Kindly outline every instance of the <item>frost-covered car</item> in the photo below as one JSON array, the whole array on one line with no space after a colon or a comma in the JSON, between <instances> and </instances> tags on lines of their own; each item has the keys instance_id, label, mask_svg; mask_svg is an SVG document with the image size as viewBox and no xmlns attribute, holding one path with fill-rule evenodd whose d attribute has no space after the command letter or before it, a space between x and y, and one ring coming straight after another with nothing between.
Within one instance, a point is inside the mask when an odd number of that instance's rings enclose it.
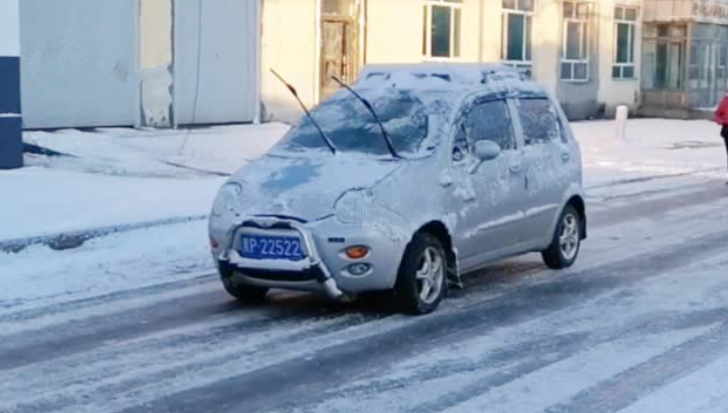
<instances>
[{"instance_id":1,"label":"frost-covered car","mask_svg":"<svg viewBox=\"0 0 728 413\"><path fill-rule=\"evenodd\" d=\"M548 268L560 269L571 266L577 258L581 242L587 235L579 149L560 106L547 93L514 69L485 65L441 65L366 66L356 83L320 104L265 155L241 169L221 189L213 207L209 225L211 250L227 292L242 300L261 298L271 288L325 292L331 298L353 297L362 292L393 290L395 299L407 313L422 314L436 309L450 285L461 285L461 274L482 268L495 260L531 252L541 252Z\"/></svg>"}]
</instances>

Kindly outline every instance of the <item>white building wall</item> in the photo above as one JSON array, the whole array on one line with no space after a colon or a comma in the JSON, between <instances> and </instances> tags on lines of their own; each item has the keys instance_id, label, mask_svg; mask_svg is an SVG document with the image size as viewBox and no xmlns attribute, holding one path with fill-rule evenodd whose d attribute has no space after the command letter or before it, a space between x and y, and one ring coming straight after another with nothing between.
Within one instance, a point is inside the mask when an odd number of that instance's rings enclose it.
<instances>
[{"instance_id":1,"label":"white building wall","mask_svg":"<svg viewBox=\"0 0 728 413\"><path fill-rule=\"evenodd\" d=\"M0 19L0 56L19 56L20 52L19 37L19 21L18 17L19 13L18 0L0 0L0 15L3 15Z\"/></svg>"},{"instance_id":2,"label":"white building wall","mask_svg":"<svg viewBox=\"0 0 728 413\"><path fill-rule=\"evenodd\" d=\"M91 126L131 126L135 124L139 105L137 96L138 80L135 74L137 65L137 29L138 5L136 1L100 0L75 0L59 1L37 0L21 0L20 4L21 62L22 101L26 128L86 127Z\"/></svg>"},{"instance_id":3,"label":"white building wall","mask_svg":"<svg viewBox=\"0 0 728 413\"><path fill-rule=\"evenodd\" d=\"M178 125L241 122L251 122L257 119L259 111L259 75L260 63L259 54L260 30L259 17L260 9L258 0L206 0L174 0L174 118Z\"/></svg>"},{"instance_id":4,"label":"white building wall","mask_svg":"<svg viewBox=\"0 0 728 413\"><path fill-rule=\"evenodd\" d=\"M172 21L173 17L173 0L140 0L140 69L141 85L140 89L141 109L140 126L161 127L171 127L173 123L173 55Z\"/></svg>"},{"instance_id":5,"label":"white building wall","mask_svg":"<svg viewBox=\"0 0 728 413\"><path fill-rule=\"evenodd\" d=\"M600 84L598 98L600 102L606 105L607 111L611 113L617 105L627 105L633 110L639 105L642 49L642 15L644 9L642 0L600 0L600 35L599 48L602 59L600 59ZM614 9L615 5L629 5L638 7L639 14L637 21L635 37L635 65L636 77L632 79L613 79L612 72L616 47L616 28L614 20Z\"/></svg>"},{"instance_id":6,"label":"white building wall","mask_svg":"<svg viewBox=\"0 0 728 413\"><path fill-rule=\"evenodd\" d=\"M319 52L318 48L320 0L264 0L262 11L262 47L261 84L264 107L264 120L276 119L291 122L295 121L302 113L298 104L290 93L272 73L271 69L278 71L288 82L295 86L303 102L310 107L318 103L319 82L318 71Z\"/></svg>"}]
</instances>

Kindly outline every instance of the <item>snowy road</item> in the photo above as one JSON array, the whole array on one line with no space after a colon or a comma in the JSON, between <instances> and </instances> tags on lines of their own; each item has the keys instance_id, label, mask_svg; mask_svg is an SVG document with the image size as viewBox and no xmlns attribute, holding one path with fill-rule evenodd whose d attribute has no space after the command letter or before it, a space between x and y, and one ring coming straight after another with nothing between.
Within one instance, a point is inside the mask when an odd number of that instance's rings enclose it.
<instances>
[{"instance_id":1,"label":"snowy road","mask_svg":"<svg viewBox=\"0 0 728 413\"><path fill-rule=\"evenodd\" d=\"M0 315L0 412L385 412L720 413L728 412L728 188L721 181L674 178L661 190L642 195L611 196L608 190L592 192L590 235L577 266L563 273L545 270L537 254L507 261L467 277L466 289L454 292L435 314L418 318L394 315L371 304L337 305L310 295L276 292L265 305L241 306L228 299L212 275L51 306Z\"/></svg>"}]
</instances>

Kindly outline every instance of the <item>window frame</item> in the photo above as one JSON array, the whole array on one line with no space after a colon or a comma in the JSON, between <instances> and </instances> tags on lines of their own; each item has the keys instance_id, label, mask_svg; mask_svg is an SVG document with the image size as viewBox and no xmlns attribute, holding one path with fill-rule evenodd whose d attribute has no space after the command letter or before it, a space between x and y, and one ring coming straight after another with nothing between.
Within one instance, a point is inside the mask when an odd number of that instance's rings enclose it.
<instances>
[{"instance_id":1,"label":"window frame","mask_svg":"<svg viewBox=\"0 0 728 413\"><path fill-rule=\"evenodd\" d=\"M560 70L560 80L565 82L576 83L586 83L590 81L590 40L589 31L592 12L592 5L586 2L575 0L570 0L562 2L563 31L562 52ZM580 35L579 55L582 56L578 59L572 59L568 58L569 25L575 23L579 25L581 36ZM586 78L581 78L574 77L576 72L575 67L580 64L586 65ZM587 8L586 17L581 17L578 11L578 6L583 6ZM572 16L566 17L566 4L572 4ZM568 77L564 77L564 65L569 65L570 73Z\"/></svg>"},{"instance_id":2,"label":"window frame","mask_svg":"<svg viewBox=\"0 0 728 413\"><path fill-rule=\"evenodd\" d=\"M636 44L639 40L637 37L637 27L640 17L640 8L632 5L623 5L617 4L614 8L614 36L613 40L614 48L612 67L612 80L625 81L633 81L639 79L636 62ZM628 40L627 55L628 62L618 62L619 56L619 31L620 25L626 25L628 28ZM635 19L627 19L627 13L629 9L635 12ZM632 68L632 76L625 76L625 69ZM615 69L619 70L619 74L615 76ZM621 17L618 15L621 10Z\"/></svg>"},{"instance_id":3,"label":"window frame","mask_svg":"<svg viewBox=\"0 0 728 413\"><path fill-rule=\"evenodd\" d=\"M511 99L504 97L491 97L479 95L467 100L460 108L461 114L457 117L451 141L449 153L450 161L454 164L459 164L467 159L455 160L453 157L454 152L457 147L458 139L461 132L460 128L466 121L473 111L475 107L495 102L502 102L509 120L510 135L513 143L512 148L502 149L505 152L519 152L522 148L522 144L519 139L516 122L520 121L513 116L518 116L517 112L514 114L514 108L511 104ZM475 156L471 151L474 147L475 141L471 142L467 142L468 146L468 155ZM463 109L469 109L466 113Z\"/></svg>"},{"instance_id":4,"label":"window frame","mask_svg":"<svg viewBox=\"0 0 728 413\"><path fill-rule=\"evenodd\" d=\"M664 92L677 92L685 90L688 84L690 76L690 71L692 64L688 59L688 25L679 23L659 23L657 24L645 24L643 27L643 46L642 53L643 57L642 72L642 88L647 91ZM669 63L672 59L675 45L679 51L679 59L677 71L677 76L673 77L674 74L673 67L669 65L665 68L666 72L666 87L661 88L656 87L657 71L657 49L661 46L667 46L667 60ZM645 65L645 58L653 46L655 53L655 66L650 68L649 65ZM670 83L669 80L674 78L677 82L677 88L669 87ZM667 28L666 34L659 33L661 28ZM655 73L648 73L647 69L653 69ZM646 85L649 81L651 85ZM716 67L720 68L720 64Z\"/></svg>"},{"instance_id":5,"label":"window frame","mask_svg":"<svg viewBox=\"0 0 728 413\"><path fill-rule=\"evenodd\" d=\"M554 101L547 97L518 97L513 99L514 105L520 126L523 144L523 148L543 146L559 143L565 144L569 144L569 138L565 131L561 113L556 106ZM547 103L549 111L551 112L554 117L554 123L557 129L558 137L552 137L547 140L530 141L526 129L523 117L521 103L524 101L543 101Z\"/></svg>"},{"instance_id":6,"label":"window frame","mask_svg":"<svg viewBox=\"0 0 728 413\"><path fill-rule=\"evenodd\" d=\"M532 42L533 26L534 6L535 0L531 0L527 3L532 7L528 8L521 7L525 0L512 0L515 8L507 7L505 3L509 0L503 0L501 3L502 13L501 22L502 26L501 41L501 60L503 64L512 67L523 70L532 70L533 62L533 53ZM522 48L523 56L523 60L518 60L508 59L509 40L508 19L510 15L522 15L524 18L524 28Z\"/></svg>"},{"instance_id":7,"label":"window frame","mask_svg":"<svg viewBox=\"0 0 728 413\"><path fill-rule=\"evenodd\" d=\"M423 0L423 33L422 54L424 59L432 61L450 61L462 59L462 33L463 9L463 0ZM432 56L432 42L433 10L434 7L450 8L449 56ZM456 13L459 13L460 23L460 27L456 28Z\"/></svg>"}]
</instances>

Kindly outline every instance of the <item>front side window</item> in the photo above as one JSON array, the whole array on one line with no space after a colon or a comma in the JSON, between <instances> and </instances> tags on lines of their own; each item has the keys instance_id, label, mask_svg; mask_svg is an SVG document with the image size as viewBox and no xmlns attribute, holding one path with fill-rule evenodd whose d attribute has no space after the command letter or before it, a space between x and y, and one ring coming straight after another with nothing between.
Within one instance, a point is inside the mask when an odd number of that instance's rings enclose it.
<instances>
[{"instance_id":1,"label":"front side window","mask_svg":"<svg viewBox=\"0 0 728 413\"><path fill-rule=\"evenodd\" d=\"M425 0L423 12L423 55L427 57L436 58L456 58L461 56L461 31L462 9L462 0Z\"/></svg>"},{"instance_id":2,"label":"front side window","mask_svg":"<svg viewBox=\"0 0 728 413\"><path fill-rule=\"evenodd\" d=\"M632 79L636 77L635 66L635 50L636 24L638 12L637 8L631 7L617 6L615 9L615 51L614 62L612 70L612 77L615 79Z\"/></svg>"},{"instance_id":3,"label":"front side window","mask_svg":"<svg viewBox=\"0 0 728 413\"><path fill-rule=\"evenodd\" d=\"M456 136L453 152L453 160L460 161L473 149L476 141L483 140L489 140L496 143L505 151L514 150L516 146L511 117L506 100L491 100L489 101L476 101L464 116Z\"/></svg>"},{"instance_id":4,"label":"front side window","mask_svg":"<svg viewBox=\"0 0 728 413\"><path fill-rule=\"evenodd\" d=\"M532 53L532 28L533 0L503 0L502 6L503 8L502 58L506 63L517 67L526 68L531 65Z\"/></svg>"},{"instance_id":5,"label":"front side window","mask_svg":"<svg viewBox=\"0 0 728 413\"><path fill-rule=\"evenodd\" d=\"M563 45L561 65L561 79L568 81L587 81L589 78L589 46L588 42L590 6L588 3L574 2L563 2L563 14L564 20L563 33Z\"/></svg>"},{"instance_id":6,"label":"front side window","mask_svg":"<svg viewBox=\"0 0 728 413\"><path fill-rule=\"evenodd\" d=\"M547 98L540 99L519 99L517 103L519 115L523 129L524 139L525 146L530 146L550 143L560 139L565 140L565 135L562 135L558 114L553 105Z\"/></svg>"}]
</instances>

